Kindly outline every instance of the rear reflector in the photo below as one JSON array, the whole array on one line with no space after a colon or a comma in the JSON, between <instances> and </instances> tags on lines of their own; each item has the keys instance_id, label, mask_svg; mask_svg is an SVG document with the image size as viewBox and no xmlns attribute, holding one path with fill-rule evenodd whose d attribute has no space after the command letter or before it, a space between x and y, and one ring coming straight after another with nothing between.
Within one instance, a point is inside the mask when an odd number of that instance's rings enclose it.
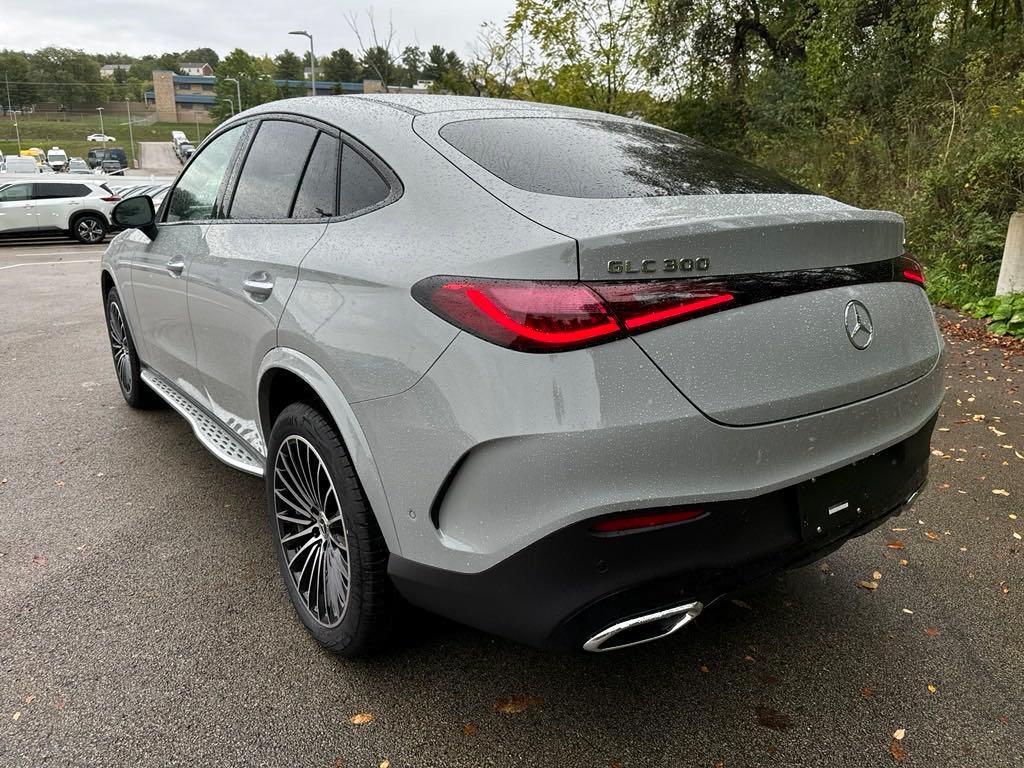
<instances>
[{"instance_id":1,"label":"rear reflector","mask_svg":"<svg viewBox=\"0 0 1024 768\"><path fill-rule=\"evenodd\" d=\"M703 517L706 513L700 509L669 509L671 510L656 511L603 519L598 521L591 526L591 530L596 533L621 533L657 527L694 520Z\"/></svg>"},{"instance_id":2,"label":"rear reflector","mask_svg":"<svg viewBox=\"0 0 1024 768\"><path fill-rule=\"evenodd\" d=\"M106 196L99 198L103 201L108 202L116 202L121 200L121 196L114 195L112 196Z\"/></svg>"}]
</instances>

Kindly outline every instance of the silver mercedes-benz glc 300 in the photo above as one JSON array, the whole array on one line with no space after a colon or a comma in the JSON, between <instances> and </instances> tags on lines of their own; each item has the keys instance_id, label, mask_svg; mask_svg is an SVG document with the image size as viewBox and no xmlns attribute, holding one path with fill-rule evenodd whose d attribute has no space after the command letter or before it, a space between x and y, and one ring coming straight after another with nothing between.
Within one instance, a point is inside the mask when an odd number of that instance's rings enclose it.
<instances>
[{"instance_id":1,"label":"silver mercedes-benz glc 300","mask_svg":"<svg viewBox=\"0 0 1024 768\"><path fill-rule=\"evenodd\" d=\"M124 200L113 214L122 231L102 259L102 289L117 381L129 406L167 402L190 422L199 440L222 462L265 479L266 506L285 586L300 620L324 647L348 656L388 642L393 620L405 601L505 637L539 645L605 651L663 637L692 621L708 604L753 579L819 558L908 506L925 482L930 436L942 395L942 341L924 290L921 268L904 253L904 221L893 213L858 209L821 196L676 133L629 119L539 104L463 97L377 95L290 99L249 110L220 125L194 154L156 211L146 196Z\"/></svg>"}]
</instances>

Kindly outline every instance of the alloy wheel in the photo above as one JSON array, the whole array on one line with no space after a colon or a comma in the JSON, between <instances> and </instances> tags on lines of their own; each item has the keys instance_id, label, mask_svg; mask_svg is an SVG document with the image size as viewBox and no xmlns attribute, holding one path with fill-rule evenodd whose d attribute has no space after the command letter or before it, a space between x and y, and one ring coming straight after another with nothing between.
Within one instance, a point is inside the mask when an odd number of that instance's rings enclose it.
<instances>
[{"instance_id":1,"label":"alloy wheel","mask_svg":"<svg viewBox=\"0 0 1024 768\"><path fill-rule=\"evenodd\" d=\"M119 382L125 395L130 395L133 388L130 352L127 340L126 328L121 310L116 301L110 301L108 307L108 330L115 368Z\"/></svg>"},{"instance_id":2,"label":"alloy wheel","mask_svg":"<svg viewBox=\"0 0 1024 768\"><path fill-rule=\"evenodd\" d=\"M277 452L273 476L274 509L280 543L291 580L300 599L317 622L326 627L338 626L344 616L350 592L351 572L347 533L339 499L325 462L310 442L298 435L288 435Z\"/></svg>"},{"instance_id":3,"label":"alloy wheel","mask_svg":"<svg viewBox=\"0 0 1024 768\"><path fill-rule=\"evenodd\" d=\"M98 242L102 238L103 234L101 226L95 219L89 218L84 218L77 223L76 230L78 235L84 240L90 243Z\"/></svg>"}]
</instances>

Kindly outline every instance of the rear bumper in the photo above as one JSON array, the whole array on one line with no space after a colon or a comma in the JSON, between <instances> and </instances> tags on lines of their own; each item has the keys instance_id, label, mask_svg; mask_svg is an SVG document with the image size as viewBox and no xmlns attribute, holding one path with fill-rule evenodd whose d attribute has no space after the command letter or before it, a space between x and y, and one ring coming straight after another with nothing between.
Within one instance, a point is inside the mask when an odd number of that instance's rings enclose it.
<instances>
[{"instance_id":1,"label":"rear bumper","mask_svg":"<svg viewBox=\"0 0 1024 768\"><path fill-rule=\"evenodd\" d=\"M926 481L930 439L937 416L933 416L916 434L867 458L808 481L750 498L714 503L704 507L709 514L700 519L660 529L615 536L596 536L590 529L591 521L580 521L545 536L488 569L472 574L437 568L392 555L388 570L399 591L412 603L471 626L528 644L576 649L601 630L629 618L694 601L707 604L746 583L777 571L815 561L851 538L870 531L890 515L899 513ZM833 529L817 533L807 499L823 486L850 503L850 513Z\"/></svg>"}]
</instances>

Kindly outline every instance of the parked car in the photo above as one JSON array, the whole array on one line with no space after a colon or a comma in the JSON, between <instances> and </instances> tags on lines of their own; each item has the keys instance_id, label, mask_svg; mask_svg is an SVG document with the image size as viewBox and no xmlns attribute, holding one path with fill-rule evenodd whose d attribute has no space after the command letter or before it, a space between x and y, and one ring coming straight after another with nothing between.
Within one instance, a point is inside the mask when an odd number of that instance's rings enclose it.
<instances>
[{"instance_id":1,"label":"parked car","mask_svg":"<svg viewBox=\"0 0 1024 768\"><path fill-rule=\"evenodd\" d=\"M40 172L40 166L36 161L34 157L14 156L7 156L4 167L4 172L10 174L23 174L30 173L35 174Z\"/></svg>"},{"instance_id":2,"label":"parked car","mask_svg":"<svg viewBox=\"0 0 1024 768\"><path fill-rule=\"evenodd\" d=\"M109 175L124 175L124 167L115 159L104 159L101 163L100 167L101 173Z\"/></svg>"},{"instance_id":3,"label":"parked car","mask_svg":"<svg viewBox=\"0 0 1024 768\"><path fill-rule=\"evenodd\" d=\"M111 142L116 140L115 137L101 133L94 133L96 134L91 134L86 137L86 140L90 142Z\"/></svg>"},{"instance_id":4,"label":"parked car","mask_svg":"<svg viewBox=\"0 0 1024 768\"><path fill-rule=\"evenodd\" d=\"M46 235L63 232L82 243L91 244L102 242L111 225L110 213L115 203L121 199L104 184L75 179L60 180L50 179L44 181L15 181L0 189L0 237Z\"/></svg>"},{"instance_id":5,"label":"parked car","mask_svg":"<svg viewBox=\"0 0 1024 768\"><path fill-rule=\"evenodd\" d=\"M326 649L353 656L388 642L401 597L412 603L517 641L597 651L622 648L671 634L743 583L819 558L909 507L927 478L930 436L944 395L943 347L918 265L905 254L903 219L830 200L676 133L625 118L538 104L447 96L378 95L281 101L258 107L219 126L172 185L159 217L145 195L125 200L113 211L117 224L138 229L114 239L102 260L101 279L115 373L125 401L138 408L163 398L186 418L206 448L233 467L264 478L267 510L285 588L301 621Z\"/></svg>"},{"instance_id":6,"label":"parked car","mask_svg":"<svg viewBox=\"0 0 1024 768\"><path fill-rule=\"evenodd\" d=\"M85 160L79 157L71 157L68 162L68 172L72 174L92 174L93 171L91 170Z\"/></svg>"},{"instance_id":7,"label":"parked car","mask_svg":"<svg viewBox=\"0 0 1024 768\"><path fill-rule=\"evenodd\" d=\"M177 146L177 154L179 159L182 164L186 163L190 157L194 154L195 148L192 144L187 142Z\"/></svg>"},{"instance_id":8,"label":"parked car","mask_svg":"<svg viewBox=\"0 0 1024 768\"><path fill-rule=\"evenodd\" d=\"M128 164L126 154L123 148L116 147L111 147L107 148L102 148L90 149L87 154L87 162L90 167L99 167L103 161L113 159L119 163L121 168L127 168Z\"/></svg>"},{"instance_id":9,"label":"parked car","mask_svg":"<svg viewBox=\"0 0 1024 768\"><path fill-rule=\"evenodd\" d=\"M66 152L55 146L50 149L46 155L46 164L56 172L60 172L66 170L68 159Z\"/></svg>"}]
</instances>

